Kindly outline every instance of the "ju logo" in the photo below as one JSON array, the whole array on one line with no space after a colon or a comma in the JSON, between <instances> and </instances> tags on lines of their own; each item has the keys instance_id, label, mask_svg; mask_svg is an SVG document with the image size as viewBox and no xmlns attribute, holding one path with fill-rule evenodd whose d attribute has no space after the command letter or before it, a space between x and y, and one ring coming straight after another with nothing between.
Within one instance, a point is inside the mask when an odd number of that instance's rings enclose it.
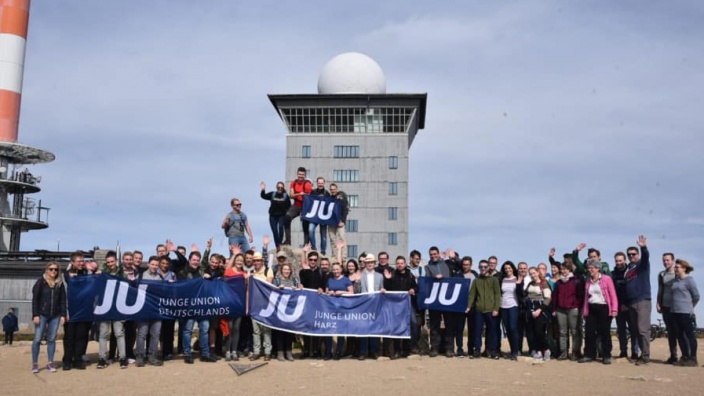
<instances>
[{"instance_id":1,"label":"ju logo","mask_svg":"<svg viewBox=\"0 0 704 396\"><path fill-rule=\"evenodd\" d=\"M305 218L312 219L329 220L334 213L336 202L332 201L328 202L315 199L317 200L313 200L312 206L310 211L304 215ZM325 211L327 207L327 212Z\"/></svg>"},{"instance_id":2,"label":"ju logo","mask_svg":"<svg viewBox=\"0 0 704 396\"><path fill-rule=\"evenodd\" d=\"M115 299L115 293L116 285L118 281L114 279L107 280L101 305L95 307L94 311L94 315L104 315L110 311L114 301L117 311L124 315L133 315L140 311L144 305L146 297L146 293L147 285L139 285L137 292L137 297L135 303L132 305L127 305L127 297L129 289L129 284L126 282L120 282L116 300Z\"/></svg>"},{"instance_id":3,"label":"ju logo","mask_svg":"<svg viewBox=\"0 0 704 396\"><path fill-rule=\"evenodd\" d=\"M444 283L440 284L439 282L434 282L431 291L429 295L423 302L427 305L431 305L437 300L440 304L449 306L454 304L457 300L460 294L462 286L461 284L455 284L450 298L447 298L449 283Z\"/></svg>"},{"instance_id":4,"label":"ju logo","mask_svg":"<svg viewBox=\"0 0 704 396\"><path fill-rule=\"evenodd\" d=\"M287 294L283 295L279 293L272 291L269 296L268 304L266 308L261 310L259 313L260 316L265 318L270 317L275 313L277 318L283 322L291 323L297 320L301 317L307 296L301 295L297 298L295 307L291 315L286 312L291 295Z\"/></svg>"}]
</instances>

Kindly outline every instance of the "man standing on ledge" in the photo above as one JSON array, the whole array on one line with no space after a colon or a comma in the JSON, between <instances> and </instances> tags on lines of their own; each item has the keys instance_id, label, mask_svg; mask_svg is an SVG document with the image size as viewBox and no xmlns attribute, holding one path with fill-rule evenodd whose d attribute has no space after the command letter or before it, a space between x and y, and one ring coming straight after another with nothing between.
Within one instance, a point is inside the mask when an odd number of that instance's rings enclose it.
<instances>
[{"instance_id":1,"label":"man standing on ledge","mask_svg":"<svg viewBox=\"0 0 704 396\"><path fill-rule=\"evenodd\" d=\"M253 243L253 236L246 214L240 210L242 205L239 199L233 197L231 204L233 211L227 214L222 224L222 226L228 239L228 245L239 245L242 251L249 251L249 243ZM247 232L248 239L244 237Z\"/></svg>"},{"instance_id":2,"label":"man standing on ledge","mask_svg":"<svg viewBox=\"0 0 704 396\"><path fill-rule=\"evenodd\" d=\"M290 184L289 196L294 199L294 204L289 209L286 214L285 223L285 239L282 245L291 245L291 223L293 219L301 215L304 196L311 193L312 189L312 182L306 179L306 169L300 166L297 170L297 179L292 181ZM309 226L309 222L302 220L302 227L304 238L304 245L309 244L309 237L308 232Z\"/></svg>"},{"instance_id":3,"label":"man standing on ledge","mask_svg":"<svg viewBox=\"0 0 704 396\"><path fill-rule=\"evenodd\" d=\"M629 319L629 327L637 328L639 346L641 350L641 355L639 360L637 360L636 365L643 365L649 363L650 347L650 320L652 307L651 301L650 267L649 256L649 252L646 245L646 237L642 235L638 237L638 244L640 248L640 257L637 247L628 247L627 252L629 263L628 268L624 276L626 283L626 304L628 309Z\"/></svg>"}]
</instances>

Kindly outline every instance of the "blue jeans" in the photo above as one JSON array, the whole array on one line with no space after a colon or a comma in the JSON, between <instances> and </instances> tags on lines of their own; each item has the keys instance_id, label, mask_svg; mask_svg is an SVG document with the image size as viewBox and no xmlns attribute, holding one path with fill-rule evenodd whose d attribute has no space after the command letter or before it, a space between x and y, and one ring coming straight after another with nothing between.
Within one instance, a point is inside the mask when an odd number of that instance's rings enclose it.
<instances>
[{"instance_id":1,"label":"blue jeans","mask_svg":"<svg viewBox=\"0 0 704 396\"><path fill-rule=\"evenodd\" d=\"M209 356L210 353L209 348L209 320L205 319L189 319L185 320L180 320L179 325L183 327L183 350L184 356L192 356L192 347L191 345L193 328L196 321L198 322L199 332L199 344L201 357Z\"/></svg>"},{"instance_id":2,"label":"blue jeans","mask_svg":"<svg viewBox=\"0 0 704 396\"><path fill-rule=\"evenodd\" d=\"M37 364L40 350L41 341L44 335L45 328L47 332L47 343L48 361L51 363L54 359L56 339L58 329L60 322L60 316L49 318L48 316L40 315L39 318L40 322L39 325L35 325L35 332L32 347L32 360L33 364Z\"/></svg>"},{"instance_id":3,"label":"blue jeans","mask_svg":"<svg viewBox=\"0 0 704 396\"><path fill-rule=\"evenodd\" d=\"M511 355L517 356L520 352L519 347L518 318L519 312L518 307L513 307L511 308L501 309L501 319L507 334L507 336L510 346Z\"/></svg>"},{"instance_id":4,"label":"blue jeans","mask_svg":"<svg viewBox=\"0 0 704 396\"><path fill-rule=\"evenodd\" d=\"M250 247L246 236L238 236L232 237L228 237L228 241L229 245L231 245L235 244L240 246L242 252L244 252L248 251Z\"/></svg>"},{"instance_id":5,"label":"blue jeans","mask_svg":"<svg viewBox=\"0 0 704 396\"><path fill-rule=\"evenodd\" d=\"M327 242L327 225L322 225L321 223L320 228L320 239L321 237L320 251L322 254L326 254ZM310 242L313 250L317 250L316 247L315 231L318 224L313 223L309 223L308 228L308 233Z\"/></svg>"},{"instance_id":6,"label":"blue jeans","mask_svg":"<svg viewBox=\"0 0 704 396\"><path fill-rule=\"evenodd\" d=\"M498 350L498 344L496 338L496 327L498 324L498 318L493 316L492 317L492 312L482 313L475 310L475 324L474 328L475 332L474 341L474 350L481 350L482 342L483 327L486 323L486 350L494 352Z\"/></svg>"},{"instance_id":7,"label":"blue jeans","mask_svg":"<svg viewBox=\"0 0 704 396\"><path fill-rule=\"evenodd\" d=\"M282 243L284 238L285 232L285 215L280 216L269 216L269 220L273 238L275 245L278 248Z\"/></svg>"}]
</instances>

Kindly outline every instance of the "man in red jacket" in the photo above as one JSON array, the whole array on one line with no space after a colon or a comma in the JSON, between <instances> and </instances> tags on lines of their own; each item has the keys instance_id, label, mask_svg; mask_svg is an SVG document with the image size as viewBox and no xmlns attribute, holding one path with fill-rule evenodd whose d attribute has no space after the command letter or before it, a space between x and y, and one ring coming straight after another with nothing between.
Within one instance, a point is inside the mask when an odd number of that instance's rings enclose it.
<instances>
[{"instance_id":1,"label":"man in red jacket","mask_svg":"<svg viewBox=\"0 0 704 396\"><path fill-rule=\"evenodd\" d=\"M286 214L285 223L285 240L281 243L284 245L291 245L291 223L293 219L301 215L304 196L311 193L312 189L312 182L306 179L306 169L300 166L297 170L297 178L290 183L289 196L294 199L294 204L289 209ZM309 222L302 220L302 226L304 237L304 245L309 243L309 238L308 234Z\"/></svg>"}]
</instances>

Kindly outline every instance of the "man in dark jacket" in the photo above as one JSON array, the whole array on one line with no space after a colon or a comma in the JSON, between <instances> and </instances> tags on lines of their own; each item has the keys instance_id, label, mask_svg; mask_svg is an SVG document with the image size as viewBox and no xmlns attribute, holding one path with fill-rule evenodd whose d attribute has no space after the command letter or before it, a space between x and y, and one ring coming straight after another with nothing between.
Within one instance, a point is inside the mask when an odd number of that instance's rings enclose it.
<instances>
[{"instance_id":1,"label":"man in dark jacket","mask_svg":"<svg viewBox=\"0 0 704 396\"><path fill-rule=\"evenodd\" d=\"M384 288L389 291L399 291L408 292L411 297L411 307L410 324L412 334L420 331L415 314L417 285L415 278L407 269L406 258L399 255L396 259L396 269L392 272L390 268L384 271ZM411 348L411 344L409 339L394 339L393 343L394 347L394 352L390 359L397 359L400 357L406 357L410 354Z\"/></svg>"},{"instance_id":2,"label":"man in dark jacket","mask_svg":"<svg viewBox=\"0 0 704 396\"><path fill-rule=\"evenodd\" d=\"M62 361L64 371L69 370L73 368L83 370L86 368L82 358L83 353L86 349L88 340L88 332L91 326L91 322L80 322L70 321L70 311L67 316L67 320L64 324L64 336L63 340L64 354ZM85 256L80 250L71 254L70 259L70 263L64 274L68 288L70 288L70 278L87 275L87 271L85 268Z\"/></svg>"},{"instance_id":3,"label":"man in dark jacket","mask_svg":"<svg viewBox=\"0 0 704 396\"><path fill-rule=\"evenodd\" d=\"M18 324L18 320L12 308L10 308L7 313L2 319L3 330L5 334L5 345L12 345L13 341L14 332L19 331Z\"/></svg>"},{"instance_id":4,"label":"man in dark jacket","mask_svg":"<svg viewBox=\"0 0 704 396\"><path fill-rule=\"evenodd\" d=\"M619 252L614 255L615 266L612 272L612 278L615 286L619 308L618 316L616 317L617 335L619 341L620 353L619 358L628 358L628 338L630 333L631 347L631 360L637 360L639 353L639 347L636 327L631 328L628 319L629 315L626 303L626 288L625 273L627 269L626 253Z\"/></svg>"},{"instance_id":5,"label":"man in dark jacket","mask_svg":"<svg viewBox=\"0 0 704 396\"><path fill-rule=\"evenodd\" d=\"M326 255L328 226L323 224L317 224L311 222L308 226L308 232L309 240L312 246L312 250L316 250L316 246L320 246L320 251L323 256ZM325 179L322 177L317 177L316 184L317 188L311 191L310 194L312 196L321 196L330 197L330 193L325 189ZM320 227L320 245L316 245L315 231L318 226Z\"/></svg>"},{"instance_id":6,"label":"man in dark jacket","mask_svg":"<svg viewBox=\"0 0 704 396\"><path fill-rule=\"evenodd\" d=\"M333 197L338 199L341 206L341 216L339 224L336 226L328 226L328 237L331 248L334 252L337 245L338 240L342 241L344 245L342 247L342 252L346 252L345 226L348 214L349 214L349 204L346 192L338 191L338 186L333 182L329 187L330 195Z\"/></svg>"}]
</instances>

